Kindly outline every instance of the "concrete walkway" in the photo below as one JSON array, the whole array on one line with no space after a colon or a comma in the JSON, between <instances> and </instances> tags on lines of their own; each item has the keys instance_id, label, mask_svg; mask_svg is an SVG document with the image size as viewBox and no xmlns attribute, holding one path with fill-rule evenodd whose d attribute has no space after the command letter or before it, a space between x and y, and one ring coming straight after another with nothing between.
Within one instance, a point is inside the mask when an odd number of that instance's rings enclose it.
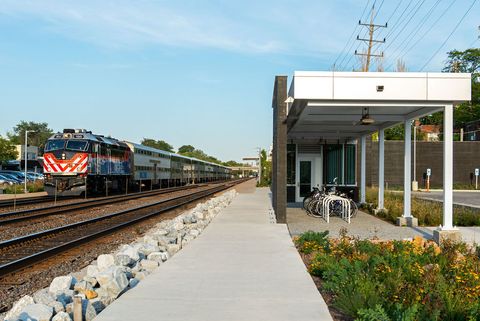
<instances>
[{"instance_id":1,"label":"concrete walkway","mask_svg":"<svg viewBox=\"0 0 480 321\"><path fill-rule=\"evenodd\" d=\"M19 199L23 198L36 197L43 196L47 196L47 193L45 192L34 192L32 193L19 193L15 195L16 194L0 194L0 200L8 200L16 198Z\"/></svg>"},{"instance_id":2,"label":"concrete walkway","mask_svg":"<svg viewBox=\"0 0 480 321\"><path fill-rule=\"evenodd\" d=\"M237 196L229 207L223 210L197 239L191 243L133 289L118 299L104 310L95 321L131 320L205 321L268 320L283 321L332 320L325 303L309 275L291 240L286 224L270 224L269 212L271 208L268 189L257 189L252 193L245 193Z\"/></svg>"}]
</instances>

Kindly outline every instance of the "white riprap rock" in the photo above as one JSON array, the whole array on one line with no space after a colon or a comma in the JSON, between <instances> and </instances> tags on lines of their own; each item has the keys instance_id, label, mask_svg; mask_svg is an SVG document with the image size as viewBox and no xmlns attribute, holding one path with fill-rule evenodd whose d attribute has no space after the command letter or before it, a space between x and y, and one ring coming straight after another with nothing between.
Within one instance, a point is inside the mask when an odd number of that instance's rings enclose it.
<instances>
[{"instance_id":1,"label":"white riprap rock","mask_svg":"<svg viewBox=\"0 0 480 321\"><path fill-rule=\"evenodd\" d=\"M50 321L53 315L53 308L43 304L33 304L26 306L22 311L19 316L20 321Z\"/></svg>"},{"instance_id":2,"label":"white riprap rock","mask_svg":"<svg viewBox=\"0 0 480 321\"><path fill-rule=\"evenodd\" d=\"M55 301L55 296L51 293L49 292L49 288L46 288L39 290L33 294L33 298L36 304L37 303L48 305L51 302Z\"/></svg>"},{"instance_id":3,"label":"white riprap rock","mask_svg":"<svg viewBox=\"0 0 480 321\"><path fill-rule=\"evenodd\" d=\"M99 272L98 266L96 265L88 265L86 271L86 277L92 277L94 278Z\"/></svg>"},{"instance_id":4,"label":"white riprap rock","mask_svg":"<svg viewBox=\"0 0 480 321\"><path fill-rule=\"evenodd\" d=\"M172 256L180 250L180 245L178 244L168 244L167 247L167 251L170 257Z\"/></svg>"},{"instance_id":5,"label":"white riprap rock","mask_svg":"<svg viewBox=\"0 0 480 321\"><path fill-rule=\"evenodd\" d=\"M6 314L5 319L6 320L17 320L20 314L24 308L35 303L33 298L28 295L26 295L20 299L16 302L15 303L10 311Z\"/></svg>"},{"instance_id":6,"label":"white riprap rock","mask_svg":"<svg viewBox=\"0 0 480 321\"><path fill-rule=\"evenodd\" d=\"M82 300L82 312L83 320L86 321L92 321L97 315L97 313L95 309L89 300Z\"/></svg>"},{"instance_id":7,"label":"white riprap rock","mask_svg":"<svg viewBox=\"0 0 480 321\"><path fill-rule=\"evenodd\" d=\"M163 262L167 260L168 260L169 256L167 252L152 252L152 253L148 255L147 259L159 262Z\"/></svg>"},{"instance_id":8,"label":"white riprap rock","mask_svg":"<svg viewBox=\"0 0 480 321\"><path fill-rule=\"evenodd\" d=\"M122 292L128 285L128 280L124 272L118 267L114 266L102 272L97 275L97 280L102 288L105 290L109 297L115 298L119 296Z\"/></svg>"},{"instance_id":9,"label":"white riprap rock","mask_svg":"<svg viewBox=\"0 0 480 321\"><path fill-rule=\"evenodd\" d=\"M53 317L52 321L72 321L69 314L65 312L59 312Z\"/></svg>"},{"instance_id":10,"label":"white riprap rock","mask_svg":"<svg viewBox=\"0 0 480 321\"><path fill-rule=\"evenodd\" d=\"M72 289L71 288L74 282L74 278L70 275L66 275L68 276L62 276L54 278L49 287L49 292L53 294L55 294L59 292L63 292L66 290Z\"/></svg>"},{"instance_id":11,"label":"white riprap rock","mask_svg":"<svg viewBox=\"0 0 480 321\"><path fill-rule=\"evenodd\" d=\"M113 255L109 254L101 254L103 255L99 255L97 259L97 266L99 271L103 271L115 265L115 259ZM88 274L88 269L87 271L87 276Z\"/></svg>"},{"instance_id":12,"label":"white riprap rock","mask_svg":"<svg viewBox=\"0 0 480 321\"><path fill-rule=\"evenodd\" d=\"M65 306L70 303L73 302L74 291L72 290L67 289L62 292L58 292L55 294L56 298L56 300L60 302Z\"/></svg>"},{"instance_id":13,"label":"white riprap rock","mask_svg":"<svg viewBox=\"0 0 480 321\"><path fill-rule=\"evenodd\" d=\"M148 271L152 271L159 267L159 263L158 261L150 260L146 259L148 260L141 260L140 263L141 268L142 268Z\"/></svg>"},{"instance_id":14,"label":"white riprap rock","mask_svg":"<svg viewBox=\"0 0 480 321\"><path fill-rule=\"evenodd\" d=\"M53 301L47 304L47 305L53 308L54 315L60 312L65 311L65 307L64 306L61 302L57 301Z\"/></svg>"},{"instance_id":15,"label":"white riprap rock","mask_svg":"<svg viewBox=\"0 0 480 321\"><path fill-rule=\"evenodd\" d=\"M140 256L137 248L133 247L135 246L128 245L124 244L126 245L122 245L118 254L123 254L129 256L131 260L135 261L139 261L140 260Z\"/></svg>"}]
</instances>

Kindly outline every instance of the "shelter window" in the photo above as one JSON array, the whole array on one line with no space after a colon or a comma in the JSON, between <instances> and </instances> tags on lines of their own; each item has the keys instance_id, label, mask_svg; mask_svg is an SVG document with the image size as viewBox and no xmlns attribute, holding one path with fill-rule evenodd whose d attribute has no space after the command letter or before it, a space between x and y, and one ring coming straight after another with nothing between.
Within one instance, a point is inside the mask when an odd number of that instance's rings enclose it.
<instances>
[{"instance_id":1,"label":"shelter window","mask_svg":"<svg viewBox=\"0 0 480 321\"><path fill-rule=\"evenodd\" d=\"M287 144L287 184L295 185L296 171L296 144Z\"/></svg>"}]
</instances>

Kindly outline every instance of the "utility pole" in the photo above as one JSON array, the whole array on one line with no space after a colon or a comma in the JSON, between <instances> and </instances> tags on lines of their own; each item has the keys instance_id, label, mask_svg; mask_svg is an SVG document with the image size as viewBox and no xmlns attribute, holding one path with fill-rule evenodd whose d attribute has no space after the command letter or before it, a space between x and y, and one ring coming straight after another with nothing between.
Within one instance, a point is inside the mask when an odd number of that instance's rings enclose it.
<instances>
[{"instance_id":1,"label":"utility pole","mask_svg":"<svg viewBox=\"0 0 480 321\"><path fill-rule=\"evenodd\" d=\"M385 25L378 25L374 24L375 11L375 7L373 4L371 12L370 23L363 23L359 19L359 25L363 26L368 28L369 37L368 39L360 38L360 35L357 35L357 40L367 42L368 46L367 52L359 52L355 49L355 55L366 57L365 67L364 65L363 71L368 72L370 67L370 63L371 57L377 57L381 58L384 56L383 51L380 55L376 54L372 54L372 51L374 44L385 43L385 38L382 40L374 39L374 33L380 28L384 28L388 27L386 22Z\"/></svg>"}]
</instances>

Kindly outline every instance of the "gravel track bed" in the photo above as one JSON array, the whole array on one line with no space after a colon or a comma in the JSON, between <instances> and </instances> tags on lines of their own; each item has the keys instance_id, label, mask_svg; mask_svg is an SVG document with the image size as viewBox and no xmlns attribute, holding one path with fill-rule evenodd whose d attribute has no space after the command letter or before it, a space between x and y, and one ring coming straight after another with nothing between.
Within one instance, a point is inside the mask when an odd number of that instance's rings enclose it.
<instances>
[{"instance_id":1,"label":"gravel track bed","mask_svg":"<svg viewBox=\"0 0 480 321\"><path fill-rule=\"evenodd\" d=\"M29 220L2 226L0 224L0 241L3 241L22 236L42 231L85 220L103 216L115 212L139 206L145 203L148 203L160 200L163 198L189 194L192 190L188 191L180 191L152 196L100 206L96 207L88 208L84 210L75 210L69 213L48 216L41 218ZM195 189L195 191L199 191L200 189Z\"/></svg>"},{"instance_id":2,"label":"gravel track bed","mask_svg":"<svg viewBox=\"0 0 480 321\"><path fill-rule=\"evenodd\" d=\"M194 208L197 204L222 194L245 183L233 187L210 196L206 198L200 199L182 207L144 220L132 226L95 240L51 258L42 263L49 267L39 270L30 269L27 279L28 281L22 284L11 284L13 285L0 284L0 302L5 305L10 309L15 301L26 295L31 295L35 292L43 288L48 287L53 278L62 275L66 275L75 271L79 271L88 265L97 258L99 254L111 253L118 249L120 245L129 243L142 236L156 224L164 220L171 219L190 209ZM137 206L143 200L135 200ZM0 313L0 320L3 320L3 313Z\"/></svg>"},{"instance_id":3,"label":"gravel track bed","mask_svg":"<svg viewBox=\"0 0 480 321\"><path fill-rule=\"evenodd\" d=\"M54 204L54 201L49 202L40 202L35 204L19 205L16 206L16 211L23 210L46 207L55 205ZM58 199L57 200L57 205L78 202L84 200L83 198L62 199L60 198ZM14 210L13 206L9 207L4 207L0 208L0 213L13 212ZM93 199L95 198L90 198Z\"/></svg>"},{"instance_id":4,"label":"gravel track bed","mask_svg":"<svg viewBox=\"0 0 480 321\"><path fill-rule=\"evenodd\" d=\"M99 254L114 252L121 244L128 243L144 234L156 224L164 220L174 218L182 212L193 207L199 202L206 201L201 199L192 204L162 214L145 220L130 227L93 241L81 246L81 251L74 249L48 260L48 269L33 271L29 274L28 282L20 285L0 285L0 302L7 305L10 309L12 304L23 296L28 294L32 294L38 290L48 286L54 277L62 275L66 275L74 271L78 271L97 258Z\"/></svg>"}]
</instances>

